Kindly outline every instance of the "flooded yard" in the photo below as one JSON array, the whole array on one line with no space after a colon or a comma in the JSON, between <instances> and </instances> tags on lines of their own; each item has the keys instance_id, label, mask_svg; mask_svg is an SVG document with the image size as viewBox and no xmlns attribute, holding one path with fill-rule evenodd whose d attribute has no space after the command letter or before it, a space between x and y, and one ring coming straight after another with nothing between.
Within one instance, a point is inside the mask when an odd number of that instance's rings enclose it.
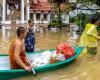
<instances>
[{"instance_id":1,"label":"flooded yard","mask_svg":"<svg viewBox=\"0 0 100 80\"><path fill-rule=\"evenodd\" d=\"M100 80L100 68L99 70L100 66L100 57L99 59L100 54L98 54L95 56L95 60L93 57L93 60L89 60L88 55L85 53L81 53L79 57L71 64L60 69L51 71L38 74L38 75L41 79L39 80ZM39 50L43 50L47 49L56 48L57 45L64 42L68 42L70 39L69 33L68 33L66 29L59 31L52 32L47 30L47 29L42 32L44 33L40 33L40 31L38 31L35 33L36 39L36 49ZM8 54L10 42L11 42L10 33L11 30L7 30L4 36L3 32L4 33L1 29L0 31L0 54ZM30 76L20 77L22 78L12 79L15 80L34 80L34 75L28 75ZM78 39L77 41L79 41ZM72 45L72 42L71 43ZM76 43L77 45L77 42Z\"/></svg>"}]
</instances>

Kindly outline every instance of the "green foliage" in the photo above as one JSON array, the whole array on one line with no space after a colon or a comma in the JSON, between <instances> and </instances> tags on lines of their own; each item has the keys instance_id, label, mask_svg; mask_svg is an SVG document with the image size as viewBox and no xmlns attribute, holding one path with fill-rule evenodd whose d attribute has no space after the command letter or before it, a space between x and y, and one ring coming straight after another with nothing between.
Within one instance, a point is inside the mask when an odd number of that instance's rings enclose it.
<instances>
[{"instance_id":1,"label":"green foliage","mask_svg":"<svg viewBox=\"0 0 100 80\"><path fill-rule=\"evenodd\" d=\"M61 21L58 20L52 20L49 24L50 26L55 27L59 26L60 28L63 24L64 23L60 20Z\"/></svg>"},{"instance_id":2,"label":"green foliage","mask_svg":"<svg viewBox=\"0 0 100 80\"><path fill-rule=\"evenodd\" d=\"M78 14L76 20L77 21L75 21L78 26L84 27L86 23L87 23L89 19L89 15L87 14L81 13L83 14Z\"/></svg>"},{"instance_id":3,"label":"green foliage","mask_svg":"<svg viewBox=\"0 0 100 80\"><path fill-rule=\"evenodd\" d=\"M65 11L69 10L67 11L69 11L70 7L70 5L65 3L69 1L65 0L48 0L49 2L53 4L53 10L58 12L58 19L55 23L55 21L51 24L54 25L52 24L57 25L61 25L62 24L61 17L61 5L62 3L66 4L67 9ZM68 5L68 6L67 7L67 5Z\"/></svg>"},{"instance_id":4,"label":"green foliage","mask_svg":"<svg viewBox=\"0 0 100 80\"><path fill-rule=\"evenodd\" d=\"M100 12L98 12L92 16L96 16L95 17L100 19Z\"/></svg>"},{"instance_id":5,"label":"green foliage","mask_svg":"<svg viewBox=\"0 0 100 80\"><path fill-rule=\"evenodd\" d=\"M89 20L89 17L90 15L82 13L83 14L79 14L75 17L74 17L71 18L71 16L69 21L71 22L75 22L83 31L86 24Z\"/></svg>"},{"instance_id":6,"label":"green foliage","mask_svg":"<svg viewBox=\"0 0 100 80\"><path fill-rule=\"evenodd\" d=\"M96 0L96 3L99 7L100 5L100 0Z\"/></svg>"},{"instance_id":7,"label":"green foliage","mask_svg":"<svg viewBox=\"0 0 100 80\"><path fill-rule=\"evenodd\" d=\"M89 3L89 2L93 3L97 0L77 0L77 3Z\"/></svg>"},{"instance_id":8,"label":"green foliage","mask_svg":"<svg viewBox=\"0 0 100 80\"><path fill-rule=\"evenodd\" d=\"M87 5L91 3L92 4L98 4L96 5L100 6L100 0L77 0L77 3L87 4Z\"/></svg>"},{"instance_id":9,"label":"green foliage","mask_svg":"<svg viewBox=\"0 0 100 80\"><path fill-rule=\"evenodd\" d=\"M58 13L59 11L58 16L58 21L55 22L54 20L55 23L59 22L60 23L61 14L59 13L61 13L60 6L65 0L49 0L49 2L53 3L54 6L58 8Z\"/></svg>"},{"instance_id":10,"label":"green foliage","mask_svg":"<svg viewBox=\"0 0 100 80\"><path fill-rule=\"evenodd\" d=\"M83 14L79 14L75 17L70 18L72 17L70 17L69 21L71 22L75 22L78 26L83 27L84 27L86 23L87 23L89 19L89 15L87 14L81 13Z\"/></svg>"},{"instance_id":11,"label":"green foliage","mask_svg":"<svg viewBox=\"0 0 100 80\"><path fill-rule=\"evenodd\" d=\"M93 15L98 18L99 18L100 21L100 12L97 13ZM97 31L100 35L100 25L98 26L97 27Z\"/></svg>"},{"instance_id":12,"label":"green foliage","mask_svg":"<svg viewBox=\"0 0 100 80\"><path fill-rule=\"evenodd\" d=\"M53 20L49 22L49 27L57 27L61 29L63 27L67 27L67 24L63 23L61 19L59 21L58 17L54 18L53 19Z\"/></svg>"},{"instance_id":13,"label":"green foliage","mask_svg":"<svg viewBox=\"0 0 100 80\"><path fill-rule=\"evenodd\" d=\"M97 26L96 28L98 33L100 33L100 26Z\"/></svg>"},{"instance_id":14,"label":"green foliage","mask_svg":"<svg viewBox=\"0 0 100 80\"><path fill-rule=\"evenodd\" d=\"M92 16L96 18L96 17L100 19L100 13L93 14L89 15L91 14L87 14L81 13L83 14L78 14L77 16L72 18L70 16L70 22L74 22L80 27L84 29L85 25L89 22L90 18L90 16ZM98 28L97 26L98 33L100 30L100 26ZM81 16L82 16L82 17L81 18Z\"/></svg>"},{"instance_id":15,"label":"green foliage","mask_svg":"<svg viewBox=\"0 0 100 80\"><path fill-rule=\"evenodd\" d=\"M70 17L69 20L69 22L75 22L76 18L74 17Z\"/></svg>"}]
</instances>

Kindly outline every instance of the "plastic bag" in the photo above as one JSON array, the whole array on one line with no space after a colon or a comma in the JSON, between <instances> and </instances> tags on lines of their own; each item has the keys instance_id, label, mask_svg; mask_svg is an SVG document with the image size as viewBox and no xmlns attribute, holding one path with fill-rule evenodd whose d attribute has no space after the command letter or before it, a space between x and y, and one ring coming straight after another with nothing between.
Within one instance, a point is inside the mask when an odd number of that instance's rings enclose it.
<instances>
[{"instance_id":1,"label":"plastic bag","mask_svg":"<svg viewBox=\"0 0 100 80\"><path fill-rule=\"evenodd\" d=\"M74 55L75 51L73 47L71 47L69 43L63 43L59 45L58 45L56 49L57 54L60 54L58 53L63 54L65 55L65 58L69 58L75 55L75 53Z\"/></svg>"}]
</instances>

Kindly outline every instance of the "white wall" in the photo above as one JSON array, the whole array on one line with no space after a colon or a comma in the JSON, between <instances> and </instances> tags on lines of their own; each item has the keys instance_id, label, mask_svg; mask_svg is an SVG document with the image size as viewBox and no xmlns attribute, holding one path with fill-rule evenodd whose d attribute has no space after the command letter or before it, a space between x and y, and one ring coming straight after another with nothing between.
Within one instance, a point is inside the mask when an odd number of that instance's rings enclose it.
<instances>
[{"instance_id":1,"label":"white wall","mask_svg":"<svg viewBox=\"0 0 100 80\"><path fill-rule=\"evenodd\" d=\"M43 18L43 14L42 13L40 13L40 20L36 20L36 13L35 14L33 14L34 17L33 17L34 23L49 23L50 20L50 14L49 13L48 14L46 13L47 14L47 20L46 21L44 20L42 21ZM44 13L45 14L45 13Z\"/></svg>"},{"instance_id":2,"label":"white wall","mask_svg":"<svg viewBox=\"0 0 100 80\"><path fill-rule=\"evenodd\" d=\"M69 15L64 13L63 13L61 17L62 17L63 24L64 23L69 23Z\"/></svg>"}]
</instances>

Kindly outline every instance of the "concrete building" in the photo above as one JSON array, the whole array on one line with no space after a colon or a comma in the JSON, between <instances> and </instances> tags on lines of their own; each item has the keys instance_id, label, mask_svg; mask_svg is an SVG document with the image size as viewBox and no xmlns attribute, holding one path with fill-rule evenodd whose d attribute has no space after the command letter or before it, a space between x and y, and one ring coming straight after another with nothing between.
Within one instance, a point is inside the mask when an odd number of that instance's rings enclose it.
<instances>
[{"instance_id":1,"label":"concrete building","mask_svg":"<svg viewBox=\"0 0 100 80\"><path fill-rule=\"evenodd\" d=\"M2 24L11 24L11 19L14 18L12 19L16 19L16 23L24 23L28 21L30 19L32 19L34 23L41 23L39 24L44 23L46 24L49 23L49 22L51 18L52 7L48 2L48 0L0 0L0 16L2 19ZM12 12L14 14L11 14L11 11L9 8L9 4L8 6L9 2L11 4L15 4L16 8L18 8L18 12ZM68 14L62 14L62 19L64 23L68 23L69 22L69 18ZM12 16L12 18L10 17Z\"/></svg>"},{"instance_id":2,"label":"concrete building","mask_svg":"<svg viewBox=\"0 0 100 80\"><path fill-rule=\"evenodd\" d=\"M44 24L48 24L50 20L52 10L52 6L48 3L48 0L35 0L35 2L31 1L29 2L31 2L30 11L30 19L34 21L33 22L40 25Z\"/></svg>"},{"instance_id":3,"label":"concrete building","mask_svg":"<svg viewBox=\"0 0 100 80\"><path fill-rule=\"evenodd\" d=\"M13 18L17 16L20 16L16 18L16 22L19 23L23 23L29 20L30 19L31 19L35 22L33 23L47 23L51 20L50 19L51 6L47 1L47 0L0 0L0 16L2 19L2 23L5 24L10 24L11 22L11 15ZM19 7L19 13L17 13L13 15L9 14L11 13L11 9L10 11L8 3L15 4L18 9ZM17 1L17 3L15 2Z\"/></svg>"},{"instance_id":4,"label":"concrete building","mask_svg":"<svg viewBox=\"0 0 100 80\"><path fill-rule=\"evenodd\" d=\"M30 10L29 5L26 4L29 4L30 0L0 0L0 16L2 19L2 23L5 24L10 24L11 22L11 13L10 15L11 11L9 7L8 3L13 4L15 4L16 8L20 9L18 11L17 13L16 11L16 15L13 11L12 13L13 13L12 17L15 18L17 15L18 17L16 19L16 23L23 23L30 19L29 12L30 14ZM16 1L17 1L17 2L16 3Z\"/></svg>"}]
</instances>

